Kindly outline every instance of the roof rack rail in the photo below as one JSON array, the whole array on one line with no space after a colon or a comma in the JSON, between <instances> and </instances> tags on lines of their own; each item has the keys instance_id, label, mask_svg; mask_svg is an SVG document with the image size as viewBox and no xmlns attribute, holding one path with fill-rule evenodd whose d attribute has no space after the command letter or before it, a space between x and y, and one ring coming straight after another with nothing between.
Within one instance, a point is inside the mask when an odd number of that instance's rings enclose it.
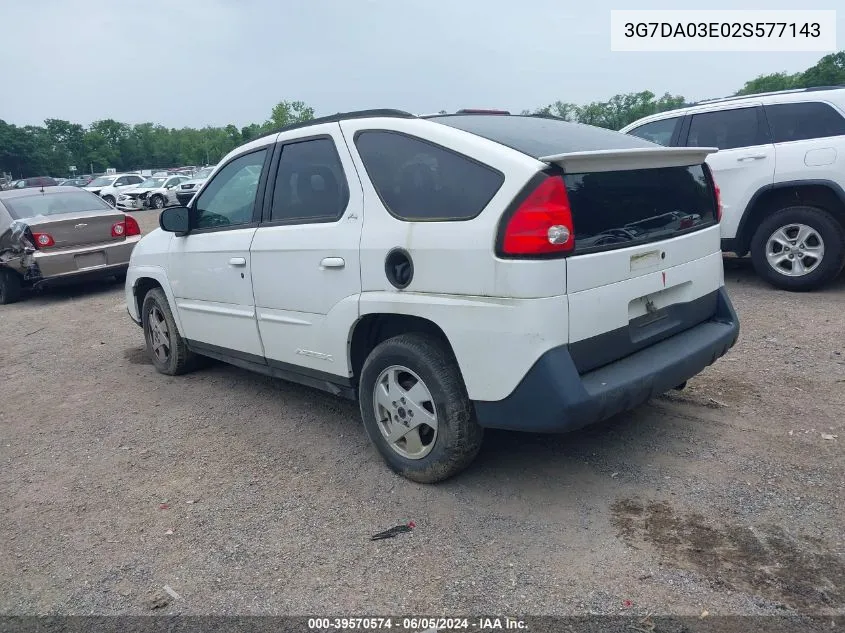
<instances>
[{"instance_id":1,"label":"roof rack rail","mask_svg":"<svg viewBox=\"0 0 845 633\"><path fill-rule=\"evenodd\" d=\"M296 123L272 130L261 135L255 138L261 138L287 131L324 123L329 123L352 119L375 117L417 118L414 114L404 111L396 109L371 109L346 112L341 112Z\"/></svg>"},{"instance_id":2,"label":"roof rack rail","mask_svg":"<svg viewBox=\"0 0 845 633\"><path fill-rule=\"evenodd\" d=\"M823 86L803 88L798 88L764 92L745 95L735 95L726 97L706 99L695 102L691 105L697 105L737 100L776 95L783 94L790 94L841 89L845 88L845 85L834 85L832 86Z\"/></svg>"}]
</instances>

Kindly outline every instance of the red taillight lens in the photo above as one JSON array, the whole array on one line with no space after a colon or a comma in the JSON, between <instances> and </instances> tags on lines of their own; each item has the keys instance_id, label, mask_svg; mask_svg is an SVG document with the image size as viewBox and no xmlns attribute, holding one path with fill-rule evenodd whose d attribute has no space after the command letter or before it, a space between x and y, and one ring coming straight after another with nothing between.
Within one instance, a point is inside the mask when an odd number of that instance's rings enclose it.
<instances>
[{"instance_id":1,"label":"red taillight lens","mask_svg":"<svg viewBox=\"0 0 845 633\"><path fill-rule=\"evenodd\" d=\"M717 222L720 222L722 218L722 207L720 191L719 186L714 183L714 187L715 197L717 209Z\"/></svg>"},{"instance_id":2,"label":"red taillight lens","mask_svg":"<svg viewBox=\"0 0 845 633\"><path fill-rule=\"evenodd\" d=\"M130 216L125 216L125 234L127 237L130 236L140 235L141 233L140 227L134 217Z\"/></svg>"},{"instance_id":3,"label":"red taillight lens","mask_svg":"<svg viewBox=\"0 0 845 633\"><path fill-rule=\"evenodd\" d=\"M33 238L36 248L45 248L54 246L55 242L52 236L46 233L33 233Z\"/></svg>"},{"instance_id":4,"label":"red taillight lens","mask_svg":"<svg viewBox=\"0 0 845 633\"><path fill-rule=\"evenodd\" d=\"M546 255L571 251L575 244L574 230L571 211L565 185L562 178L558 176L551 176L544 179L519 206L509 220L505 229L501 245L501 253L507 256Z\"/></svg>"}]
</instances>

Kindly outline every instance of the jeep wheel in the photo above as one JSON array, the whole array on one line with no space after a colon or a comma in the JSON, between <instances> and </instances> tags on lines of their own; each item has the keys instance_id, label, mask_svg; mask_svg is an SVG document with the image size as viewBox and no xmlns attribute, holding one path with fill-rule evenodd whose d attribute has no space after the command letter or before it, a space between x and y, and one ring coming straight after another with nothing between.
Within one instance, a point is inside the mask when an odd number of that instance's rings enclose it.
<instances>
[{"instance_id":1,"label":"jeep wheel","mask_svg":"<svg viewBox=\"0 0 845 633\"><path fill-rule=\"evenodd\" d=\"M104 195L106 196L102 196L102 198L105 202L111 206L115 207L115 199L113 196L109 195Z\"/></svg>"},{"instance_id":2,"label":"jeep wheel","mask_svg":"<svg viewBox=\"0 0 845 633\"><path fill-rule=\"evenodd\" d=\"M142 310L142 323L145 337L147 353L157 371L167 375L176 375L188 372L194 367L194 356L188 349L184 340L179 334L164 292L159 288L155 288L145 295Z\"/></svg>"},{"instance_id":3,"label":"jeep wheel","mask_svg":"<svg viewBox=\"0 0 845 633\"><path fill-rule=\"evenodd\" d=\"M163 209L165 206L165 202L163 196L157 194L152 197L151 202L151 206L155 209Z\"/></svg>"},{"instance_id":4,"label":"jeep wheel","mask_svg":"<svg viewBox=\"0 0 845 633\"><path fill-rule=\"evenodd\" d=\"M805 291L817 288L827 283L837 276L845 263L845 230L828 212L818 208L806 206L796 206L782 209L764 220L757 229L752 239L751 255L754 268L760 276L778 288L794 291Z\"/></svg>"},{"instance_id":5,"label":"jeep wheel","mask_svg":"<svg viewBox=\"0 0 845 633\"><path fill-rule=\"evenodd\" d=\"M21 291L21 277L11 270L0 268L0 305L4 305L14 303L20 299Z\"/></svg>"},{"instance_id":6,"label":"jeep wheel","mask_svg":"<svg viewBox=\"0 0 845 633\"><path fill-rule=\"evenodd\" d=\"M387 463L393 470L411 480L423 483L434 483L451 477L468 466L478 453L483 439L483 429L478 425L454 356L440 340L430 335L408 334L388 339L377 346L366 359L361 374L359 389L360 409L366 431Z\"/></svg>"}]
</instances>

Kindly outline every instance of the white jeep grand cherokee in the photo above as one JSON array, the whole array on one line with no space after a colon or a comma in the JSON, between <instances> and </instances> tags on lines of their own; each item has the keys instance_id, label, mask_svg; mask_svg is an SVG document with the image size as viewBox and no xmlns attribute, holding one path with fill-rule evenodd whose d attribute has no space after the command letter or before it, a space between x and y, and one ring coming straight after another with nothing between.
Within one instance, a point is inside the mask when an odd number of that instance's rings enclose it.
<instances>
[{"instance_id":1,"label":"white jeep grand cherokee","mask_svg":"<svg viewBox=\"0 0 845 633\"><path fill-rule=\"evenodd\" d=\"M632 136L548 118L485 114L422 116L386 110L336 115L287 128L244 145L224 158L189 206L164 210L159 229L142 238L133 252L125 286L128 313L143 328L150 357L158 371L171 375L188 371L199 354L359 400L364 427L390 467L420 483L443 480L467 466L479 451L484 428L550 432L571 430L632 408L688 380L728 351L738 338L738 320L723 286L718 194L706 165L707 148L665 148Z\"/></svg>"}]
</instances>

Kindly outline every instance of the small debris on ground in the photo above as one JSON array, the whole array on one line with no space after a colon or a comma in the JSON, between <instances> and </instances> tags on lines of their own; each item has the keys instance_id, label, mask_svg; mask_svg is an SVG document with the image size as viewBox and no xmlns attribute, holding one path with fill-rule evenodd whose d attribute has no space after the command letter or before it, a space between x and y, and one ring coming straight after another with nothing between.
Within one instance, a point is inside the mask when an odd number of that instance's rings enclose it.
<instances>
[{"instance_id":1,"label":"small debris on ground","mask_svg":"<svg viewBox=\"0 0 845 633\"><path fill-rule=\"evenodd\" d=\"M408 523L395 526L389 529L371 536L370 540L379 540L393 538L400 534L411 532L416 526L415 521L409 521Z\"/></svg>"},{"instance_id":2,"label":"small debris on ground","mask_svg":"<svg viewBox=\"0 0 845 633\"><path fill-rule=\"evenodd\" d=\"M182 598L179 594L168 585L164 585L163 590L174 599L178 600Z\"/></svg>"},{"instance_id":3,"label":"small debris on ground","mask_svg":"<svg viewBox=\"0 0 845 633\"><path fill-rule=\"evenodd\" d=\"M824 440L834 440L838 438L838 435L833 434L821 433L821 438Z\"/></svg>"},{"instance_id":4,"label":"small debris on ground","mask_svg":"<svg viewBox=\"0 0 845 633\"><path fill-rule=\"evenodd\" d=\"M156 610L165 608L170 604L171 598L167 595L160 592L156 592L144 601L144 606L150 610Z\"/></svg>"}]
</instances>

